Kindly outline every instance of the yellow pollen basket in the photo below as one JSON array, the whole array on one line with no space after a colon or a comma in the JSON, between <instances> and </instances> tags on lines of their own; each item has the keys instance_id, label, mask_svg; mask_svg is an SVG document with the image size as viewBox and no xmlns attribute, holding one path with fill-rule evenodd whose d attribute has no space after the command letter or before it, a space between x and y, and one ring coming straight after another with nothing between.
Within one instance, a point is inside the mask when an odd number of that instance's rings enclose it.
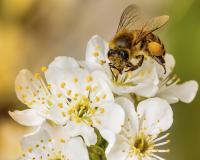
<instances>
[{"instance_id":1,"label":"yellow pollen basket","mask_svg":"<svg viewBox=\"0 0 200 160\"><path fill-rule=\"evenodd\" d=\"M148 44L148 48L151 53L153 53L154 56L160 56L160 53L162 53L162 48L160 44L156 42L151 42Z\"/></svg>"}]
</instances>

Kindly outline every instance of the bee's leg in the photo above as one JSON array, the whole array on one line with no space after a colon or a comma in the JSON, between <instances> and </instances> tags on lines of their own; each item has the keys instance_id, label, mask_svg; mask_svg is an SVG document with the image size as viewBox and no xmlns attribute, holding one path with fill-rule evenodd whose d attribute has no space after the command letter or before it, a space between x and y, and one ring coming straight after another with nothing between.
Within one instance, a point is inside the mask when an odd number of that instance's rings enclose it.
<instances>
[{"instance_id":1,"label":"bee's leg","mask_svg":"<svg viewBox=\"0 0 200 160\"><path fill-rule=\"evenodd\" d=\"M137 69L141 66L142 66L144 59L144 55L140 55L136 56L137 59L141 58L140 59L136 65L134 65L130 62L127 63L127 67L129 67L129 69L124 72L132 71Z\"/></svg>"},{"instance_id":2,"label":"bee's leg","mask_svg":"<svg viewBox=\"0 0 200 160\"><path fill-rule=\"evenodd\" d=\"M164 68L164 74L166 74L165 60L164 60L163 56L152 56L153 59Z\"/></svg>"},{"instance_id":3,"label":"bee's leg","mask_svg":"<svg viewBox=\"0 0 200 160\"><path fill-rule=\"evenodd\" d=\"M117 68L111 63L109 63L110 70L112 74L116 81L117 77L114 73L112 69L114 68L115 69L121 74L122 74L122 71L121 71Z\"/></svg>"}]
</instances>

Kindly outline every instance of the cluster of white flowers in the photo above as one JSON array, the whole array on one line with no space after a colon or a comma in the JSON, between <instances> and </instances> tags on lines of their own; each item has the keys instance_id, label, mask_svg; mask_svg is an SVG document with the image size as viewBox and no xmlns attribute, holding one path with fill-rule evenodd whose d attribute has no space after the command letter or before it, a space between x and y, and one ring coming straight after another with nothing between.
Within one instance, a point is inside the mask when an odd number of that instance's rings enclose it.
<instances>
[{"instance_id":1,"label":"cluster of white flowers","mask_svg":"<svg viewBox=\"0 0 200 160\"><path fill-rule=\"evenodd\" d=\"M22 125L36 127L36 131L23 137L21 143L24 154L18 159L31 160L132 160L163 160L159 154L170 151L162 146L170 142L167 138L170 133L163 133L171 127L173 122L173 112L170 104L180 101L188 103L194 99L198 89L198 85L196 81L189 81L179 85L180 79L172 73L175 63L173 56L169 54L165 54L166 68L166 73L163 72L163 68L150 58L146 57L142 66L135 71L125 72L114 78L109 67L109 61L107 57L108 47L108 43L98 36L93 36L88 43L86 51L86 57L84 61L78 61L70 57L58 57L47 67L41 67L44 77L39 73L32 74L29 70L22 70L18 75L15 83L17 96L22 102L28 106L28 109L20 111L9 112L10 116L16 121Z\"/></svg>"}]
</instances>

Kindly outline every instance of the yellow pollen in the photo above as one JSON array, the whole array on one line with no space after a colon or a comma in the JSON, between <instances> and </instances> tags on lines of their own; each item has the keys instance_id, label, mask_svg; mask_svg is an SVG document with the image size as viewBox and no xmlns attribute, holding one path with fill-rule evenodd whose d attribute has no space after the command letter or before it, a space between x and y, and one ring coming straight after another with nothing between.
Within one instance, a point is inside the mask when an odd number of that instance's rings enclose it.
<instances>
[{"instance_id":1,"label":"yellow pollen","mask_svg":"<svg viewBox=\"0 0 200 160\"><path fill-rule=\"evenodd\" d=\"M100 100L100 99L97 95L95 98L96 103L97 102L101 101Z\"/></svg>"},{"instance_id":2,"label":"yellow pollen","mask_svg":"<svg viewBox=\"0 0 200 160\"><path fill-rule=\"evenodd\" d=\"M78 117L75 118L76 123L80 123L81 121L82 120Z\"/></svg>"},{"instance_id":3,"label":"yellow pollen","mask_svg":"<svg viewBox=\"0 0 200 160\"><path fill-rule=\"evenodd\" d=\"M40 147L39 146L39 144L36 144L36 148Z\"/></svg>"},{"instance_id":4,"label":"yellow pollen","mask_svg":"<svg viewBox=\"0 0 200 160\"><path fill-rule=\"evenodd\" d=\"M90 75L86 77L86 82L91 82L93 79L94 78Z\"/></svg>"},{"instance_id":5,"label":"yellow pollen","mask_svg":"<svg viewBox=\"0 0 200 160\"><path fill-rule=\"evenodd\" d=\"M34 76L37 80L38 79L40 78L40 73L35 73Z\"/></svg>"},{"instance_id":6,"label":"yellow pollen","mask_svg":"<svg viewBox=\"0 0 200 160\"><path fill-rule=\"evenodd\" d=\"M48 84L47 87L49 89L51 89L51 84Z\"/></svg>"},{"instance_id":7,"label":"yellow pollen","mask_svg":"<svg viewBox=\"0 0 200 160\"><path fill-rule=\"evenodd\" d=\"M57 93L57 97L60 98L62 95L62 93Z\"/></svg>"},{"instance_id":8,"label":"yellow pollen","mask_svg":"<svg viewBox=\"0 0 200 160\"><path fill-rule=\"evenodd\" d=\"M103 96L103 99L106 99L107 95L105 93Z\"/></svg>"},{"instance_id":9,"label":"yellow pollen","mask_svg":"<svg viewBox=\"0 0 200 160\"><path fill-rule=\"evenodd\" d=\"M53 101L52 103L49 99L47 102L49 106L52 106L53 105Z\"/></svg>"},{"instance_id":10,"label":"yellow pollen","mask_svg":"<svg viewBox=\"0 0 200 160\"><path fill-rule=\"evenodd\" d=\"M62 82L60 86L62 87L60 88L65 88L66 84L65 82Z\"/></svg>"},{"instance_id":11,"label":"yellow pollen","mask_svg":"<svg viewBox=\"0 0 200 160\"><path fill-rule=\"evenodd\" d=\"M105 112L105 109L104 108L100 108L100 112L103 113Z\"/></svg>"},{"instance_id":12,"label":"yellow pollen","mask_svg":"<svg viewBox=\"0 0 200 160\"><path fill-rule=\"evenodd\" d=\"M75 93L74 96L77 97L80 95L77 93Z\"/></svg>"},{"instance_id":13,"label":"yellow pollen","mask_svg":"<svg viewBox=\"0 0 200 160\"><path fill-rule=\"evenodd\" d=\"M91 90L91 86L86 86L86 90L88 91Z\"/></svg>"},{"instance_id":14,"label":"yellow pollen","mask_svg":"<svg viewBox=\"0 0 200 160\"><path fill-rule=\"evenodd\" d=\"M68 97L70 94L71 96L71 92L73 91L69 90L67 92Z\"/></svg>"},{"instance_id":15,"label":"yellow pollen","mask_svg":"<svg viewBox=\"0 0 200 160\"><path fill-rule=\"evenodd\" d=\"M32 147L29 147L28 150L29 153L32 153L33 149Z\"/></svg>"},{"instance_id":16,"label":"yellow pollen","mask_svg":"<svg viewBox=\"0 0 200 160\"><path fill-rule=\"evenodd\" d=\"M61 143L65 143L65 141L62 137L60 140Z\"/></svg>"},{"instance_id":17,"label":"yellow pollen","mask_svg":"<svg viewBox=\"0 0 200 160\"><path fill-rule=\"evenodd\" d=\"M61 108L63 108L63 104L62 103L58 103L58 107Z\"/></svg>"},{"instance_id":18,"label":"yellow pollen","mask_svg":"<svg viewBox=\"0 0 200 160\"><path fill-rule=\"evenodd\" d=\"M20 91L22 90L22 86L20 85L15 87L17 88L16 89Z\"/></svg>"},{"instance_id":19,"label":"yellow pollen","mask_svg":"<svg viewBox=\"0 0 200 160\"><path fill-rule=\"evenodd\" d=\"M103 65L107 62L105 60L101 60L98 62L102 65Z\"/></svg>"},{"instance_id":20,"label":"yellow pollen","mask_svg":"<svg viewBox=\"0 0 200 160\"><path fill-rule=\"evenodd\" d=\"M94 109L93 107L90 111L90 114L94 114L96 111L95 107Z\"/></svg>"},{"instance_id":21,"label":"yellow pollen","mask_svg":"<svg viewBox=\"0 0 200 160\"><path fill-rule=\"evenodd\" d=\"M42 72L46 72L47 71L47 67L46 66L42 66L41 69Z\"/></svg>"},{"instance_id":22,"label":"yellow pollen","mask_svg":"<svg viewBox=\"0 0 200 160\"><path fill-rule=\"evenodd\" d=\"M76 83L78 82L78 78L74 78L73 80L75 84Z\"/></svg>"},{"instance_id":23,"label":"yellow pollen","mask_svg":"<svg viewBox=\"0 0 200 160\"><path fill-rule=\"evenodd\" d=\"M99 55L99 53L98 52L94 52L93 55L94 57L98 57Z\"/></svg>"},{"instance_id":24,"label":"yellow pollen","mask_svg":"<svg viewBox=\"0 0 200 160\"><path fill-rule=\"evenodd\" d=\"M65 117L66 117L66 116L65 112L62 112L62 116Z\"/></svg>"},{"instance_id":25,"label":"yellow pollen","mask_svg":"<svg viewBox=\"0 0 200 160\"><path fill-rule=\"evenodd\" d=\"M88 97L87 96L83 96L76 102L78 103L73 104L67 112L69 114L70 118L70 120L75 121L77 123L83 122L89 125L92 125L92 121L91 116L96 112L96 108L91 108L90 103L91 103Z\"/></svg>"},{"instance_id":26,"label":"yellow pollen","mask_svg":"<svg viewBox=\"0 0 200 160\"><path fill-rule=\"evenodd\" d=\"M28 96L26 94L22 94L22 99L24 99Z\"/></svg>"},{"instance_id":27,"label":"yellow pollen","mask_svg":"<svg viewBox=\"0 0 200 160\"><path fill-rule=\"evenodd\" d=\"M99 49L102 48L98 45L96 45L95 49Z\"/></svg>"}]
</instances>

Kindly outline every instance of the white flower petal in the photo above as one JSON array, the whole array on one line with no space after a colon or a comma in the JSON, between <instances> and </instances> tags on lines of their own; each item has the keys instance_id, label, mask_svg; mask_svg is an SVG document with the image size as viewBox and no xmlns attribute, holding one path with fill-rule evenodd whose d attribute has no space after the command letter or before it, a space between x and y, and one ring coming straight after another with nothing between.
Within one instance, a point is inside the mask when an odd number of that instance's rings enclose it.
<instances>
[{"instance_id":1,"label":"white flower petal","mask_svg":"<svg viewBox=\"0 0 200 160\"><path fill-rule=\"evenodd\" d=\"M68 107L64 100L63 99L62 103L55 105L49 109L49 114L47 118L54 123L58 125L62 125L66 124L66 123L69 118L68 114L66 112Z\"/></svg>"},{"instance_id":2,"label":"white flower petal","mask_svg":"<svg viewBox=\"0 0 200 160\"><path fill-rule=\"evenodd\" d=\"M89 157L86 145L85 145L80 137L76 137L78 138L73 138L65 145L64 150L66 154L67 156L68 154L69 159L72 160L89 160Z\"/></svg>"},{"instance_id":3,"label":"white flower petal","mask_svg":"<svg viewBox=\"0 0 200 160\"><path fill-rule=\"evenodd\" d=\"M21 70L19 74L17 76L15 83L16 93L18 98L25 104L31 108L34 108L38 110L41 114L45 114L46 111L49 106L50 96L50 94L45 85L41 77L37 78L34 77L32 73L28 70L24 70ZM51 103L53 103L52 101Z\"/></svg>"},{"instance_id":4,"label":"white flower petal","mask_svg":"<svg viewBox=\"0 0 200 160\"><path fill-rule=\"evenodd\" d=\"M100 132L101 136L108 142L108 146L106 148L105 153L108 154L114 145L116 141L116 137L114 133L110 131L105 129L101 129Z\"/></svg>"},{"instance_id":5,"label":"white flower petal","mask_svg":"<svg viewBox=\"0 0 200 160\"><path fill-rule=\"evenodd\" d=\"M60 138L65 139L66 141L70 139L70 138L74 136L72 132L73 131L68 130L65 126L59 125L49 124L51 123L46 122L42 124L41 128L48 132L48 134L51 135L49 136L54 138L52 139L60 140Z\"/></svg>"},{"instance_id":6,"label":"white flower petal","mask_svg":"<svg viewBox=\"0 0 200 160\"><path fill-rule=\"evenodd\" d=\"M98 69L102 69L102 64L101 66L100 61L105 61L106 59L106 55L108 51L108 43L102 39L102 38L97 35L93 36L89 41L86 49L86 58L85 58L88 65L91 70Z\"/></svg>"},{"instance_id":7,"label":"white flower petal","mask_svg":"<svg viewBox=\"0 0 200 160\"><path fill-rule=\"evenodd\" d=\"M115 144L111 150L110 153L107 154L107 160L126 160L127 156L128 158L128 154L130 147L129 149L129 144L124 141L124 139L119 136L117 136L117 140Z\"/></svg>"},{"instance_id":8,"label":"white flower petal","mask_svg":"<svg viewBox=\"0 0 200 160\"><path fill-rule=\"evenodd\" d=\"M139 114L141 126L145 131L146 133L151 135L153 134L157 134L164 131L168 130L171 126L173 122L173 112L170 106L165 100L158 98L150 98L139 103L138 105L138 109L137 113Z\"/></svg>"},{"instance_id":9,"label":"white flower petal","mask_svg":"<svg viewBox=\"0 0 200 160\"><path fill-rule=\"evenodd\" d=\"M85 88L86 88L87 84L86 81L86 77L91 74L87 71L87 70L79 68L70 68L67 70L63 70L57 67L49 67L49 69L47 70L45 75L48 82L51 86L51 90L53 93L53 94L57 95L61 94L61 96L59 98L65 97L63 98L70 97L70 98L72 97L77 93L84 95L84 94L86 95L88 93ZM70 91L70 93L68 96L67 92Z\"/></svg>"},{"instance_id":10,"label":"white flower petal","mask_svg":"<svg viewBox=\"0 0 200 160\"><path fill-rule=\"evenodd\" d=\"M67 70L71 68L73 69L74 68L79 68L79 65L75 59L71 57L61 56L57 57L56 57L53 62L51 62L48 68L56 67L62 70Z\"/></svg>"},{"instance_id":11,"label":"white flower petal","mask_svg":"<svg viewBox=\"0 0 200 160\"><path fill-rule=\"evenodd\" d=\"M198 83L196 81L192 80L190 81L188 81L182 84L178 84L173 86L168 87L165 89L164 89L157 94L159 98L160 97L165 99L170 103L175 103L179 101L179 100L183 102L188 103L192 102L196 95L198 90Z\"/></svg>"},{"instance_id":12,"label":"white flower petal","mask_svg":"<svg viewBox=\"0 0 200 160\"><path fill-rule=\"evenodd\" d=\"M131 158L130 156L125 159L127 160L138 160L138 157L135 155L134 154ZM148 160L146 159L142 157L142 159L140 160ZM149 160L153 160L151 159L150 159Z\"/></svg>"},{"instance_id":13,"label":"white flower petal","mask_svg":"<svg viewBox=\"0 0 200 160\"><path fill-rule=\"evenodd\" d=\"M24 137L21 142L21 145L24 152L30 155L30 157L37 159L41 159L40 158L42 155L43 159L47 158L47 154L50 149L52 145L52 142L49 142L50 137L49 135L44 129L40 128L35 132L25 136ZM45 150L41 147L45 146ZM36 146L38 145L39 147Z\"/></svg>"},{"instance_id":14,"label":"white flower petal","mask_svg":"<svg viewBox=\"0 0 200 160\"><path fill-rule=\"evenodd\" d=\"M119 133L121 130L121 126L124 124L125 114L122 108L118 104L111 102L106 102L108 103L104 103L101 105L104 110L104 112L102 113L95 114L93 117L94 126L98 128L99 130L104 129L106 129L112 131L114 133Z\"/></svg>"},{"instance_id":15,"label":"white flower petal","mask_svg":"<svg viewBox=\"0 0 200 160\"><path fill-rule=\"evenodd\" d=\"M139 127L138 117L133 104L129 99L122 97L120 97L116 99L116 103L117 103L124 109L125 113L125 121L123 126L129 130L130 131L130 135L132 136L138 133Z\"/></svg>"},{"instance_id":16,"label":"white flower petal","mask_svg":"<svg viewBox=\"0 0 200 160\"><path fill-rule=\"evenodd\" d=\"M166 53L165 58L164 56L165 62L166 74L164 71L163 67L159 64L156 62L155 61L157 70L158 75L160 78L164 78L168 76L173 70L175 65L175 60L173 55L168 53Z\"/></svg>"},{"instance_id":17,"label":"white flower petal","mask_svg":"<svg viewBox=\"0 0 200 160\"><path fill-rule=\"evenodd\" d=\"M17 110L13 112L9 111L9 115L16 121L22 125L29 126L36 126L41 125L44 121L45 119L39 115L39 114L34 111L36 110L30 109L25 109L27 110L19 111Z\"/></svg>"},{"instance_id":18,"label":"white flower petal","mask_svg":"<svg viewBox=\"0 0 200 160\"><path fill-rule=\"evenodd\" d=\"M92 72L92 75L95 80L91 83L92 84L90 85L95 87L95 90L92 90L90 94L90 97L91 101L95 101L95 98L98 97L100 98L100 103L102 103L108 101L114 101L114 97L112 92L110 88L106 82L100 78L99 74L103 73L104 72L94 71L96 72Z\"/></svg>"},{"instance_id":19,"label":"white flower petal","mask_svg":"<svg viewBox=\"0 0 200 160\"><path fill-rule=\"evenodd\" d=\"M71 136L76 137L74 136L79 136L81 135L84 139L85 142L88 146L96 144L97 140L97 138L96 134L94 130L95 129L89 126L84 123L78 123L71 121L69 121L66 126L66 128L71 134Z\"/></svg>"}]
</instances>

